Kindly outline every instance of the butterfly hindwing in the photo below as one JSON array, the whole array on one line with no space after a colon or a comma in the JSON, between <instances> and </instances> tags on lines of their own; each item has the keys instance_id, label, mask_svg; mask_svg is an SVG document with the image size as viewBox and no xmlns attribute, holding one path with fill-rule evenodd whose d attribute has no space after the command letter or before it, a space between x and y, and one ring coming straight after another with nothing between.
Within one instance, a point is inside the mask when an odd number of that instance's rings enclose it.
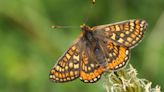
<instances>
[{"instance_id":1,"label":"butterfly hindwing","mask_svg":"<svg viewBox=\"0 0 164 92\"><path fill-rule=\"evenodd\" d=\"M107 46L108 50L109 54L108 52L108 57L107 62L108 60L108 66L107 64L108 69L113 70L117 70L125 66L127 63L129 59L130 54L130 50L126 47L119 46L114 44L111 42L109 42Z\"/></svg>"},{"instance_id":2,"label":"butterfly hindwing","mask_svg":"<svg viewBox=\"0 0 164 92\"><path fill-rule=\"evenodd\" d=\"M98 30L102 31L102 30L104 31L104 35L106 38L111 40L112 42L117 44L121 46L129 47L133 47L138 43L140 42L143 37L145 30L147 26L147 24L145 20L139 20L135 19L137 20L130 20L116 23L104 25L93 27L93 30Z\"/></svg>"},{"instance_id":3,"label":"butterfly hindwing","mask_svg":"<svg viewBox=\"0 0 164 92\"><path fill-rule=\"evenodd\" d=\"M95 60L89 61L90 60L88 54L87 55L84 51L82 54L81 68L80 73L80 78L83 82L88 83L93 83L99 80L101 76L101 75L103 72L103 68L102 67L98 65L99 64L93 61Z\"/></svg>"},{"instance_id":4,"label":"butterfly hindwing","mask_svg":"<svg viewBox=\"0 0 164 92\"><path fill-rule=\"evenodd\" d=\"M80 63L80 54L79 54L80 52L78 47L75 43L75 45L72 45L61 58L60 57L57 63L52 69L50 72L50 79L54 81L55 82L65 82L76 79L78 76L79 78Z\"/></svg>"}]
</instances>

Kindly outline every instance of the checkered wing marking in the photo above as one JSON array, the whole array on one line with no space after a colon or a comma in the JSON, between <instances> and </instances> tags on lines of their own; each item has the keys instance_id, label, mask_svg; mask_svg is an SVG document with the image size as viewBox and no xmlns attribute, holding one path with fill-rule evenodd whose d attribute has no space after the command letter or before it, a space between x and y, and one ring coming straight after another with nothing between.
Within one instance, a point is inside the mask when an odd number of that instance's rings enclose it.
<instances>
[{"instance_id":1,"label":"checkered wing marking","mask_svg":"<svg viewBox=\"0 0 164 92\"><path fill-rule=\"evenodd\" d=\"M107 47L109 51L108 50L109 54L108 53L109 58L107 59L108 63L108 69L113 70L117 70L125 66L127 63L129 59L130 54L130 50L128 48L116 45L115 45L111 42L109 42L108 47Z\"/></svg>"},{"instance_id":2,"label":"checkered wing marking","mask_svg":"<svg viewBox=\"0 0 164 92\"><path fill-rule=\"evenodd\" d=\"M98 30L102 31L103 29L104 33L104 34L106 38L111 40L113 42L119 45L129 47L133 47L138 43L140 42L143 37L145 30L147 26L147 22L144 20L139 20L135 19L137 20L133 19L135 20L129 20L121 22L110 24L97 26L92 28L93 30L97 30L98 32Z\"/></svg>"},{"instance_id":3,"label":"checkered wing marking","mask_svg":"<svg viewBox=\"0 0 164 92\"><path fill-rule=\"evenodd\" d=\"M93 83L99 80L101 76L101 75L103 72L103 68L98 65L98 63L94 62L95 61L91 59L90 61L90 57L84 52L82 54L82 60L81 64L80 77L81 81L82 81L86 83Z\"/></svg>"},{"instance_id":4,"label":"checkered wing marking","mask_svg":"<svg viewBox=\"0 0 164 92\"><path fill-rule=\"evenodd\" d=\"M65 52L65 53L58 61L56 65L51 69L49 77L52 81L57 82L65 82L76 79L78 76L79 78L80 63L80 56L79 47L78 49L76 44L72 46Z\"/></svg>"}]
</instances>

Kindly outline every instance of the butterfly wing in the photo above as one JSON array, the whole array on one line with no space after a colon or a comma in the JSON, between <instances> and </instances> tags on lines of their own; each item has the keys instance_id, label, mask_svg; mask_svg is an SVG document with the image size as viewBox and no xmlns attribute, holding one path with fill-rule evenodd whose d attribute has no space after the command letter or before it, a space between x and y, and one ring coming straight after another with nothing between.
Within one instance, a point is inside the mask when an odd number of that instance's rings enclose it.
<instances>
[{"instance_id":1,"label":"butterfly wing","mask_svg":"<svg viewBox=\"0 0 164 92\"><path fill-rule=\"evenodd\" d=\"M49 76L52 81L61 83L64 82L70 81L75 79L79 77L80 77L81 80L86 83L92 83L98 81L99 78L100 80L101 75L103 72L103 68L102 68L95 62L90 59L88 58L90 58L89 54L85 54L87 53L87 50L86 50L82 52L80 51L79 46L80 45L74 44L76 45L72 45L58 61L56 65L55 64L53 68L52 68L50 72L50 76Z\"/></svg>"},{"instance_id":2,"label":"butterfly wing","mask_svg":"<svg viewBox=\"0 0 164 92\"><path fill-rule=\"evenodd\" d=\"M91 59L89 55L88 53L87 55L87 51L85 52L83 52L82 55L81 67L80 74L80 78L83 82L88 83L93 83L99 80L101 76L101 75L103 72L103 68L99 65L98 64L98 63L93 60L95 59Z\"/></svg>"},{"instance_id":3,"label":"butterfly wing","mask_svg":"<svg viewBox=\"0 0 164 92\"><path fill-rule=\"evenodd\" d=\"M129 20L121 22L110 24L98 26L93 27L92 30L99 31L103 31L103 36L107 37L106 38L111 40L112 42L117 44L121 46L129 47L133 47L138 43L140 42L143 37L145 30L147 26L147 22L144 20L139 20L135 19L137 20L133 19L135 20Z\"/></svg>"},{"instance_id":4,"label":"butterfly wing","mask_svg":"<svg viewBox=\"0 0 164 92\"><path fill-rule=\"evenodd\" d=\"M90 58L91 56L86 52L90 50L88 50L82 53L81 63L80 66L81 66L80 73L80 79L84 82L89 83L93 83L98 81L103 73L105 71L109 69L110 70L117 70L125 66L127 63L129 59L130 55L130 51L128 47L125 47L117 45L111 42L109 42L106 46L107 60L106 58L107 63L106 67L102 66L99 63L101 62L97 61L93 60L95 59ZM102 47L105 48L105 46Z\"/></svg>"},{"instance_id":5,"label":"butterfly wing","mask_svg":"<svg viewBox=\"0 0 164 92\"><path fill-rule=\"evenodd\" d=\"M110 42L107 44L108 56L107 60L108 62L107 68L111 70L117 70L125 66L127 63L129 59L130 55L130 50L126 47L121 46L113 44L114 43Z\"/></svg>"},{"instance_id":6,"label":"butterfly wing","mask_svg":"<svg viewBox=\"0 0 164 92\"><path fill-rule=\"evenodd\" d=\"M73 80L79 77L80 63L80 51L77 44L72 45L67 51L66 51L64 55L60 58L59 59L56 65L53 65L55 66L51 69L50 73L49 78L55 82L65 82Z\"/></svg>"}]
</instances>

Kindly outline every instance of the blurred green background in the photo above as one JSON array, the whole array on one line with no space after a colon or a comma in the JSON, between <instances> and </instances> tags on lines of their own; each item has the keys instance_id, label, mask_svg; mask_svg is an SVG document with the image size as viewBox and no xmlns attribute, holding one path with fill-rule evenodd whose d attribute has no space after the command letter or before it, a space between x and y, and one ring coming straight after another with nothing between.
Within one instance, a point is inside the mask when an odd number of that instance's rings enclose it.
<instances>
[{"instance_id":1,"label":"blurred green background","mask_svg":"<svg viewBox=\"0 0 164 92\"><path fill-rule=\"evenodd\" d=\"M164 88L164 0L97 0L95 5L91 10L91 5L92 5L90 0L0 0L0 92L105 92L101 84L103 83L102 79L95 84L85 84L78 79L74 81L68 83L60 84L56 84L51 82L48 77L51 67L55 64L57 60L70 45L73 41L78 36L80 32L80 28L68 29L55 29L59 31L55 31L50 27L53 25L66 25L80 27L78 26L84 23L88 25L93 26L102 24L106 24L136 18L145 19L149 25L143 41L136 47L132 51L130 62L138 71L138 76L141 78L145 78L153 82L154 86L157 84ZM83 21L88 17L88 21Z\"/></svg>"}]
</instances>

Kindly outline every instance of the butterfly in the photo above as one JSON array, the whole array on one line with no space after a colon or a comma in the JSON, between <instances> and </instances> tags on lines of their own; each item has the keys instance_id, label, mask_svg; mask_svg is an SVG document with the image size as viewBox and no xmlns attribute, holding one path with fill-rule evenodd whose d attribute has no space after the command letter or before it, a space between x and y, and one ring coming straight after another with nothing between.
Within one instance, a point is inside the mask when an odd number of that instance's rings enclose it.
<instances>
[{"instance_id":1,"label":"butterfly","mask_svg":"<svg viewBox=\"0 0 164 92\"><path fill-rule=\"evenodd\" d=\"M100 79L102 74L107 71L116 71L124 67L128 62L130 56L130 52L132 48L136 46L142 39L144 35L146 27L147 27L147 23L145 20L135 19L131 19L133 20L129 20L115 23L111 24L101 25L93 27L90 27L86 25L82 25L80 26L82 31L80 35L69 49L65 52L63 56L59 58L57 62L53 67L50 72L49 76L50 80L55 81L53 82L61 83L71 81L80 78L80 80L86 83L93 83L99 80Z\"/></svg>"}]
</instances>

